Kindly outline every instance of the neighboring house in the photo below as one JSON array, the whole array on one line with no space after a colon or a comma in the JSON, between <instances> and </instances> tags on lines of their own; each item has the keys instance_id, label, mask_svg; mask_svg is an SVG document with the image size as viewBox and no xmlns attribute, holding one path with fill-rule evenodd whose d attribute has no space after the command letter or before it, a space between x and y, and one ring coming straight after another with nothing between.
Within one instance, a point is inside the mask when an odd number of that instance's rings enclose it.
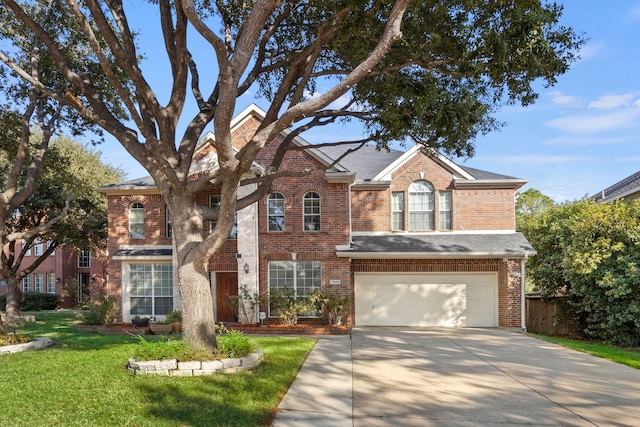
<instances>
[{"instance_id":1,"label":"neighboring house","mask_svg":"<svg viewBox=\"0 0 640 427\"><path fill-rule=\"evenodd\" d=\"M32 272L22 278L21 287L22 291L31 291L55 294L61 298L61 306L70 308L82 303L89 297L91 284L99 280L106 281L106 271L102 261L96 258L92 252L87 250L78 250L62 246L58 248L49 256ZM34 245L27 253L21 265L22 269L29 267L32 263L44 253L46 243L40 243ZM0 267L0 295L7 292L6 282ZM69 289L63 290L64 283L68 283ZM17 252L22 249L18 243Z\"/></svg>"},{"instance_id":2,"label":"neighboring house","mask_svg":"<svg viewBox=\"0 0 640 427\"><path fill-rule=\"evenodd\" d=\"M524 260L535 253L528 241L515 230L515 193L526 181L457 165L439 154L431 157L416 145L405 152L377 150L368 145L326 169L302 178L281 178L273 185L273 193L263 200L237 212L237 226L222 249L211 260L208 266L217 322L235 320L225 303L228 295L237 294L239 286L264 295L287 286L303 297L317 289L339 291L351 296L352 306L348 321L353 325L524 327ZM108 196L109 228L108 288L118 297L121 320L128 322L135 315L163 318L170 310L179 308L179 294L173 280L174 263L171 234L171 221L154 183L149 177L102 187L98 190ZM292 171L331 165L347 148L341 147L316 149L300 138L295 143L308 149L289 152L283 164ZM232 122L236 148L256 129L265 112L252 105ZM194 172L216 166L210 133L203 137L196 152ZM272 152L265 148L255 163L254 173L260 173ZM201 204L217 204L220 196L216 192L200 195ZM259 308L271 319L268 305Z\"/></svg>"},{"instance_id":3,"label":"neighboring house","mask_svg":"<svg viewBox=\"0 0 640 427\"><path fill-rule=\"evenodd\" d=\"M609 202L621 199L625 201L631 201L640 198L640 171L639 171L608 187L590 197L597 202Z\"/></svg>"}]
</instances>

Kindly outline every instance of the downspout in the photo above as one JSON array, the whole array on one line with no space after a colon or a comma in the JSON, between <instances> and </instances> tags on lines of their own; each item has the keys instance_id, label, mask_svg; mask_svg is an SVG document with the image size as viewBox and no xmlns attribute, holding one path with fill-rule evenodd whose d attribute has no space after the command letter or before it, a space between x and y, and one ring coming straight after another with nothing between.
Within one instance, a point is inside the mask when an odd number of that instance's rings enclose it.
<instances>
[{"instance_id":1,"label":"downspout","mask_svg":"<svg viewBox=\"0 0 640 427\"><path fill-rule=\"evenodd\" d=\"M521 261L521 319L521 327L523 331L527 331L526 322L526 307L525 288L526 282L525 271L525 267L526 255Z\"/></svg>"}]
</instances>

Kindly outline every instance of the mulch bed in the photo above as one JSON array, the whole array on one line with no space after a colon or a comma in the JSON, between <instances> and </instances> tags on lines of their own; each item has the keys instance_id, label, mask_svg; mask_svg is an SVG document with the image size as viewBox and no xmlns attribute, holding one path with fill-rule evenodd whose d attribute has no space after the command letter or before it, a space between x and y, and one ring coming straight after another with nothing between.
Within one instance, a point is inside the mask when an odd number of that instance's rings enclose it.
<instances>
[{"instance_id":1,"label":"mulch bed","mask_svg":"<svg viewBox=\"0 0 640 427\"><path fill-rule=\"evenodd\" d=\"M288 334L311 335L338 335L351 333L351 328L343 325L298 324L294 325L276 324L267 324L263 325L243 324L234 323L225 325L227 329L232 330L232 329L241 331L247 334Z\"/></svg>"},{"instance_id":2,"label":"mulch bed","mask_svg":"<svg viewBox=\"0 0 640 427\"><path fill-rule=\"evenodd\" d=\"M249 324L229 323L224 326L229 330L237 330L247 334L286 334L309 335L334 335L347 334L351 333L351 328L347 326L343 325L300 324L294 325L272 324L259 325ZM75 324L76 330L92 332L96 332L104 334L125 334L142 335L151 334L150 327L135 327L129 323L122 323L108 326L104 325L94 326L96 325Z\"/></svg>"}]
</instances>

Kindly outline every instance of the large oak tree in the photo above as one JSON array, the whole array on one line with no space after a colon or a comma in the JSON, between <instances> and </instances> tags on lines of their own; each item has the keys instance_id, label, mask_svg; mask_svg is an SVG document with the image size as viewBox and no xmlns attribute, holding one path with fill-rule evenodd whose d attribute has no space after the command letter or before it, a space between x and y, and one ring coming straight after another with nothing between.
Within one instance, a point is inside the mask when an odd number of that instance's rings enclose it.
<instances>
[{"instance_id":1,"label":"large oak tree","mask_svg":"<svg viewBox=\"0 0 640 427\"><path fill-rule=\"evenodd\" d=\"M365 125L366 135L357 135L358 142L375 141L381 148L395 140L412 140L429 148L459 155L473 155L473 137L500 127L491 114L503 103L533 103L537 95L532 85L538 78L551 85L559 74L566 72L583 40L574 31L559 24L562 8L554 4L544 5L538 0L441 0L423 1L323 0L297 1L273 0L154 0L147 4L92 0L2 0L0 10L9 25L17 25L47 49L60 78L71 91L73 97L24 70L15 59L14 35L6 33L0 58L15 76L113 135L151 174L172 215L184 333L195 346L216 346L211 295L206 273L207 260L221 247L233 225L234 211L259 200L270 192L273 181L281 176L280 165L287 150L296 148L290 140L310 129L355 120ZM250 91L269 103L263 123L237 154L232 148L230 126L239 97ZM156 31L168 63L165 82L170 86L166 99L158 95L166 88L153 87L136 41L142 31ZM220 167L194 180L187 180L194 150L207 125L212 127ZM257 154L268 144L278 144L273 162L262 177L243 179ZM197 205L195 195L212 186L221 187L222 201L217 209ZM90 48L86 53L90 67L68 55L66 37L86 40ZM136 16L149 16L143 9L154 8L159 21L141 28L132 24ZM36 10L47 10L50 19L57 19L56 29L46 26ZM238 187L258 183L257 189L238 199ZM217 218L216 229L204 239L203 224ZM105 91L105 80L117 95L116 100ZM191 101L197 106L192 114L186 108ZM332 107L337 99L347 99L340 107ZM119 119L117 112L126 111L127 120ZM288 138L275 138L289 128ZM194 48L205 44L206 52Z\"/></svg>"}]
</instances>

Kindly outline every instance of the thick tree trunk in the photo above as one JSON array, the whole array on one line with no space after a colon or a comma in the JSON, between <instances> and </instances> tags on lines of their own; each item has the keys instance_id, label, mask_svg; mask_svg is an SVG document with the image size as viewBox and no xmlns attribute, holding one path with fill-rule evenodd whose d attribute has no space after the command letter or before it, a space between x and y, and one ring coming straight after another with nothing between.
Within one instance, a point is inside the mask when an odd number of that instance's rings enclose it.
<instances>
[{"instance_id":1,"label":"thick tree trunk","mask_svg":"<svg viewBox=\"0 0 640 427\"><path fill-rule=\"evenodd\" d=\"M194 263L178 266L178 276L181 302L182 322L185 337L193 346L206 348L213 351L216 347L216 341L215 322L213 308L213 300L209 281L204 267L200 268L196 268Z\"/></svg>"},{"instance_id":2,"label":"thick tree trunk","mask_svg":"<svg viewBox=\"0 0 640 427\"><path fill-rule=\"evenodd\" d=\"M20 288L20 282L14 277L9 274L6 278L8 291L6 295L7 301L5 313L6 319L15 319L20 317L20 306L23 294Z\"/></svg>"}]
</instances>

